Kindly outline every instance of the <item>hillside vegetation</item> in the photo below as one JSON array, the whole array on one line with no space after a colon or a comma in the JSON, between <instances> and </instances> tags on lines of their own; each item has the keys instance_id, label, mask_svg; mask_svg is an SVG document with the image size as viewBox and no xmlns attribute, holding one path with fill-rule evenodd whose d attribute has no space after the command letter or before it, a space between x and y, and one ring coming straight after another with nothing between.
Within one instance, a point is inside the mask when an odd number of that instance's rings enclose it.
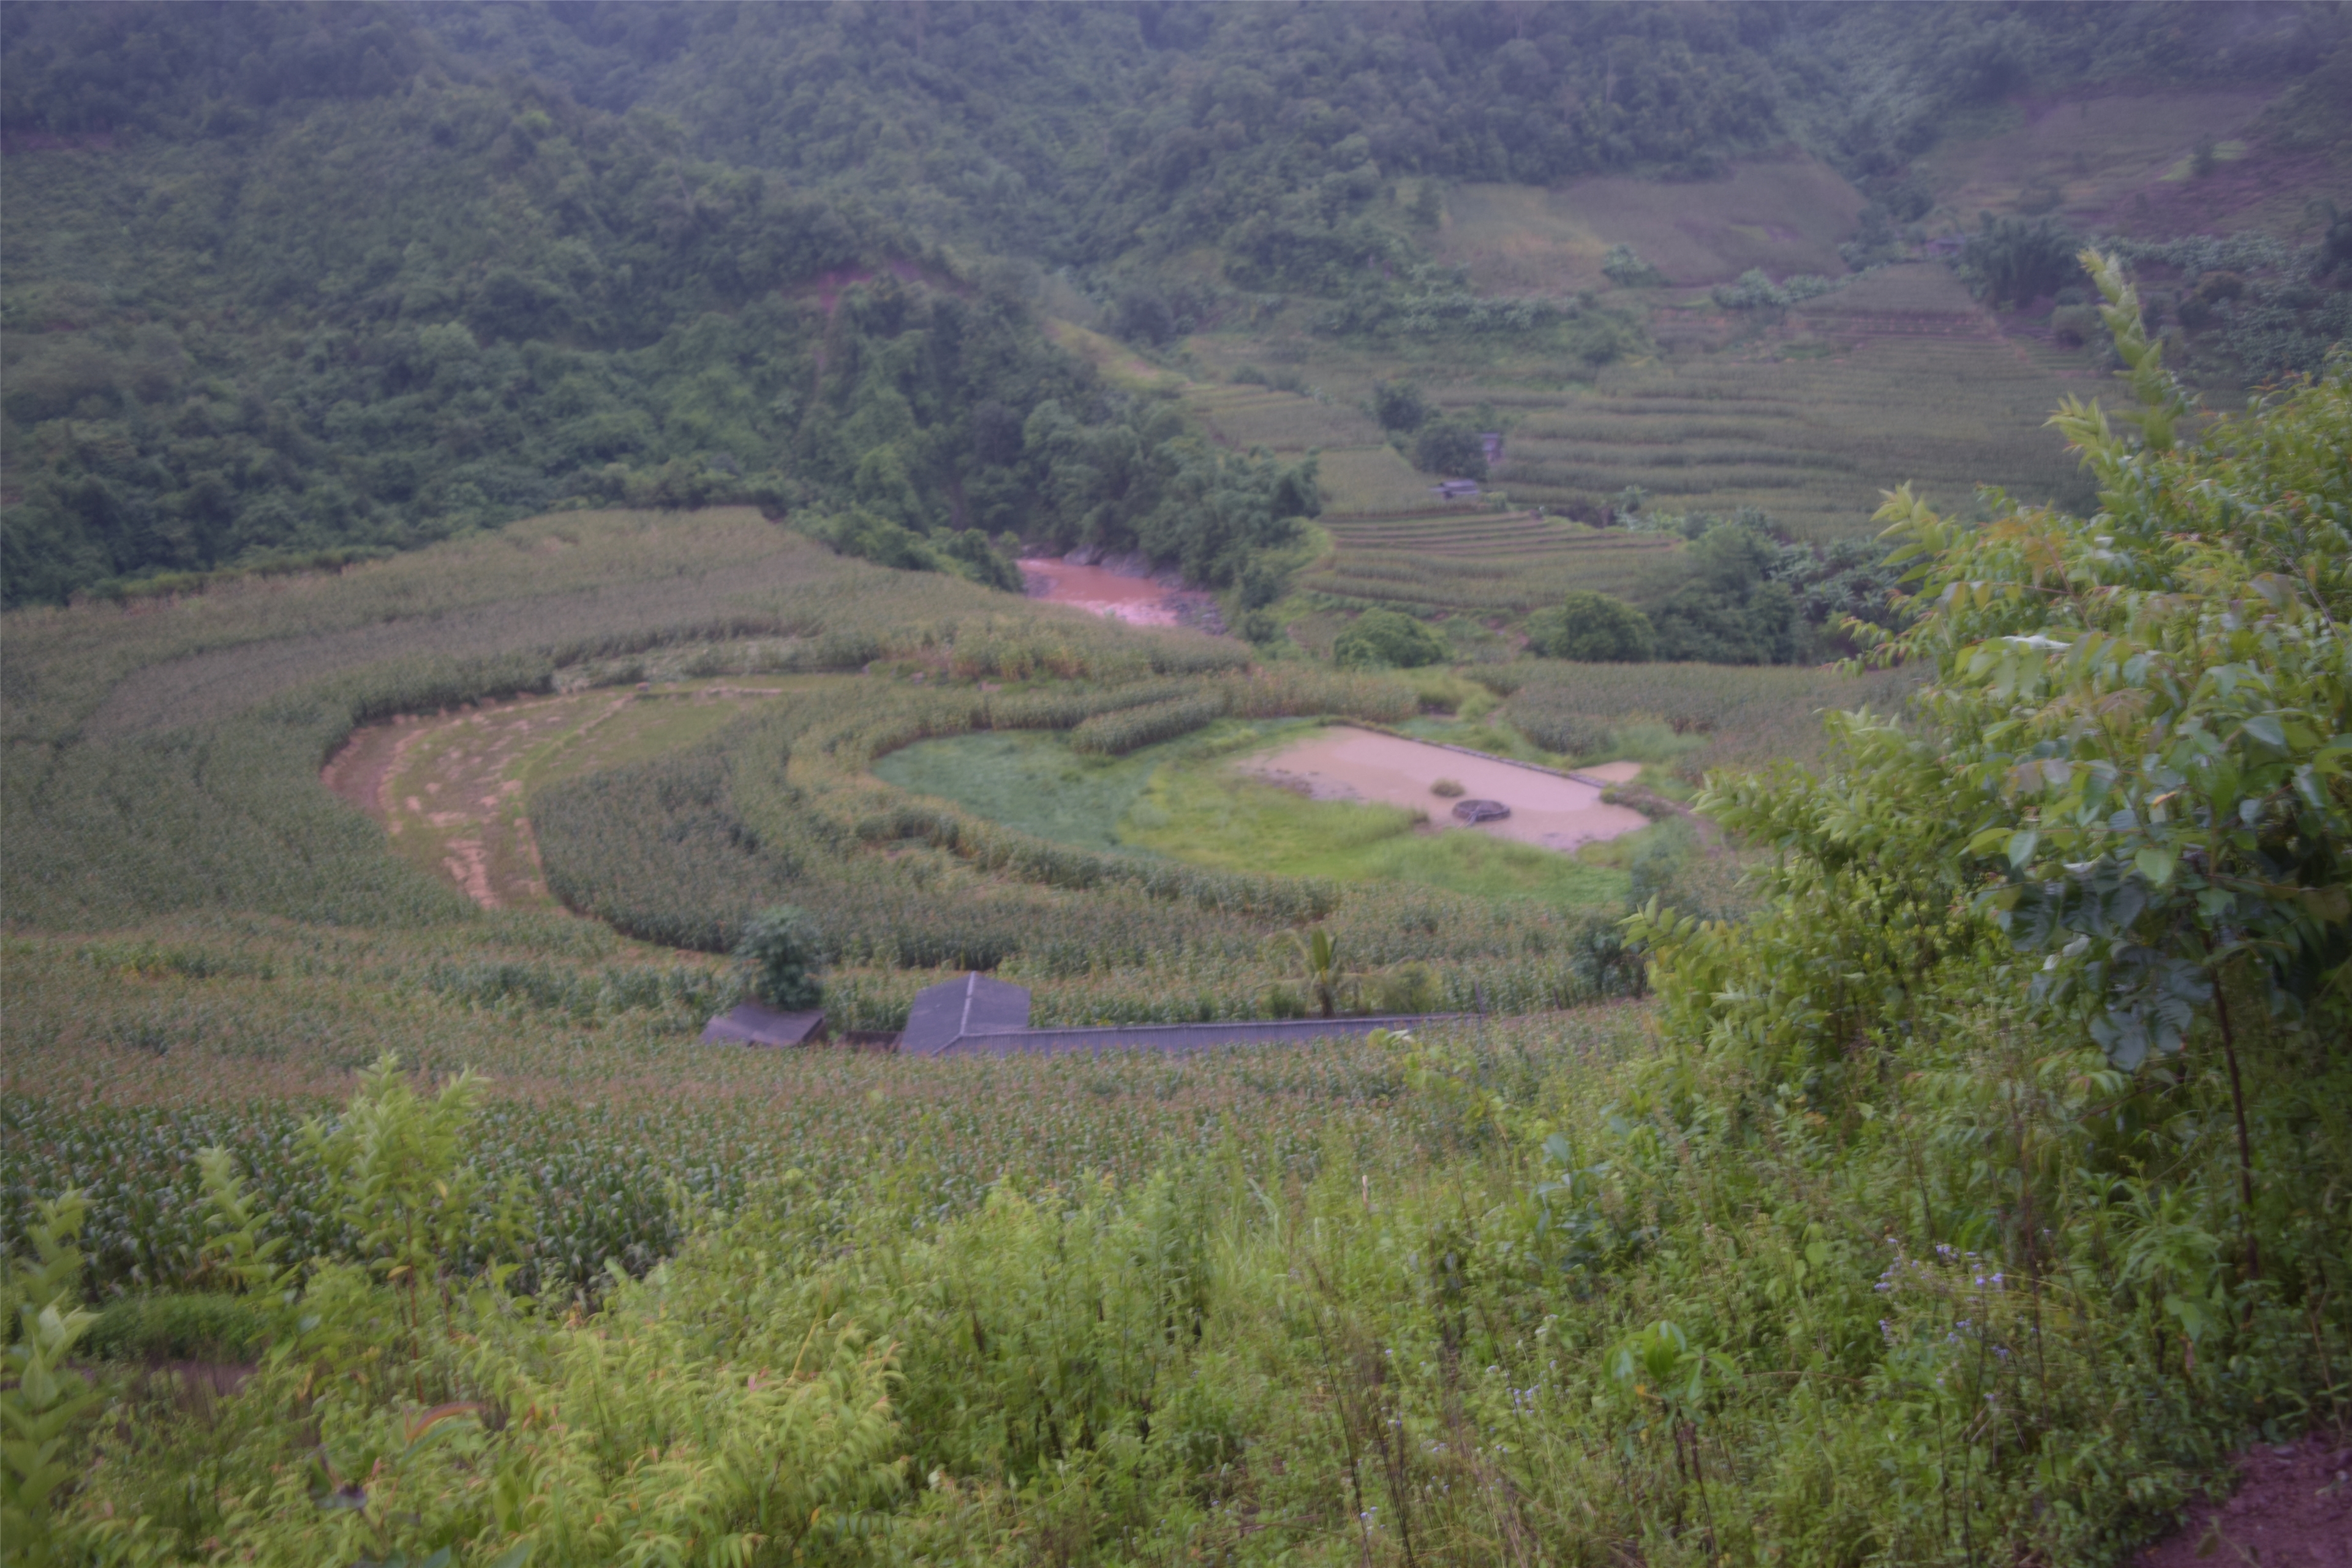
<instances>
[{"instance_id":1,"label":"hillside vegetation","mask_svg":"<svg viewBox=\"0 0 2352 1568\"><path fill-rule=\"evenodd\" d=\"M1635 920L1656 1003L1456 1022L1330 1048L960 1064L700 1047L685 1037L740 978L572 918L476 911L398 862L315 783L323 751L368 711L637 674L673 648L786 672L864 655L877 671L787 689L714 744L546 786L551 876L589 875L667 920L709 884L661 869L723 850L850 919L897 876L984 926L987 891L1068 908L1007 924L1052 1007L1187 1003L1172 966L1195 954L1206 1002L1234 963L1192 934L1327 915L1347 942L1496 942L1490 976L1538 962L1551 921L1423 899L1312 908L1317 886L1071 851L899 795L860 770L880 747L1000 721L1077 726L1220 690L1220 711L1349 709L1458 677L1241 674L1215 640L1121 630L1044 606L1007 618L979 586L839 560L755 520L566 519L328 575L255 583L134 615L105 604L12 616L37 651L12 710L6 1047L12 1386L5 1500L12 1547L75 1562L573 1562L664 1552L681 1561L1233 1561L2114 1563L2165 1526L2231 1447L2341 1422L2352 1326L2333 1280L2346 1247L2352 653L2345 646L2352 389L2340 371L2182 440L2189 413L2118 272L2100 267L2135 405L2060 411L2100 487L2094 516L2019 507L1966 526L1904 494L1887 505L1916 614L1874 638L1927 674L1919 713L1835 716L1822 767L1714 773L1700 808L1773 854L1742 921L1652 900ZM748 584L721 628L647 600L627 638L585 645L527 614L646 581L653 533ZM427 666L357 638L402 599L451 616L528 586L509 644ZM1798 673L1534 667L1508 701L1621 713L1638 682L1796 681ZM209 816L278 836L235 880L178 870ZM869 940L827 1000L868 1019L925 976L879 963ZM142 697L95 725L134 668L218 706L175 728ZM274 646L318 665L253 664L243 706L201 677L220 656ZM1132 939L1156 954L1149 987L1102 984L1096 949ZM204 1396L167 1362L250 1365L242 1385Z\"/></svg>"},{"instance_id":2,"label":"hillside vegetation","mask_svg":"<svg viewBox=\"0 0 2352 1568\"><path fill-rule=\"evenodd\" d=\"M562 504L663 506L752 500L852 553L1019 589L997 536L1147 546L1219 586L1317 505L1311 472L1222 454L1175 422L1100 388L1082 361L1055 350L1026 304L855 204L789 188L779 176L690 160L658 126L602 115L531 86L461 84L430 76L331 106L297 105L238 133L9 154L12 222L5 243L6 595L13 605L131 577L169 589L228 563L291 563L413 546Z\"/></svg>"},{"instance_id":3,"label":"hillside vegetation","mask_svg":"<svg viewBox=\"0 0 2352 1568\"><path fill-rule=\"evenodd\" d=\"M1923 214L1909 161L2026 86L2055 91L2108 80L2273 84L2318 65L2339 39L2333 13L2254 17L2229 7L2074 13L2035 7L1927 17L1898 7L983 7L968 11L699 5L676 14L564 6L83 6L37 2L11 8L1 107L14 220L0 261L6 603L58 602L76 590L406 547L561 505L755 502L856 555L1017 587L998 550L1005 533L1059 546L1139 547L1227 589L1316 509L1311 478L1221 453L1210 429L1106 389L1039 331L1046 315L1099 325L1148 350L1203 329L1312 324L1326 338L1507 334L1559 363L1544 374L1637 356L1654 310L1639 289L1595 300L1603 247L1640 244L1678 281L1725 281L1639 213L1713 187L1648 183L1790 169L1807 194L1781 205L1809 237L1797 251L1755 212L1715 226L1696 255L1785 272L1824 266L1858 212L1882 238ZM1891 374L1834 389L1872 430L1778 442L1763 430L1744 477L1657 474L1622 452L1570 465L1529 453L1527 499L1563 503L1621 479L1725 510L1786 501L1800 536L1850 531L1928 422L1871 416ZM2215 374L2311 367L2321 301L2260 281L2179 313L2229 340ZM2042 482L2019 446L1980 443L1953 473ZM1567 191L1567 249L1545 248L1555 218L1523 212L1528 184L1580 181ZM1727 394L1755 404L1811 405L1787 374ZM2006 391L1972 388L1976 417L2006 417ZM1478 292L1427 263L1470 258ZM2305 136L2308 110L2280 117L2273 141ZM1826 161L1776 162L1792 136ZM1669 454L1718 469L1729 448Z\"/></svg>"},{"instance_id":4,"label":"hillside vegetation","mask_svg":"<svg viewBox=\"0 0 2352 1568\"><path fill-rule=\"evenodd\" d=\"M446 1568L654 1564L2052 1565L2121 1568L2230 1483L2230 1456L2352 1430L2352 217L2339 210L2352 19L2338 6L25 4L0 11L0 1548L9 1563ZM1411 1030L1194 1052L919 1059L888 1048L921 990L981 970L1025 987L1047 1026L1414 1015ZM1521 773L1607 765L1606 840L1561 854L1445 822ZM1430 762L1362 802L1272 771L1256 754L1342 723ZM705 1022L750 998L823 1007L832 1035L802 1050L703 1042ZM2253 1556L2230 1515L2174 1549ZM1165 622L1100 619L1077 590Z\"/></svg>"}]
</instances>

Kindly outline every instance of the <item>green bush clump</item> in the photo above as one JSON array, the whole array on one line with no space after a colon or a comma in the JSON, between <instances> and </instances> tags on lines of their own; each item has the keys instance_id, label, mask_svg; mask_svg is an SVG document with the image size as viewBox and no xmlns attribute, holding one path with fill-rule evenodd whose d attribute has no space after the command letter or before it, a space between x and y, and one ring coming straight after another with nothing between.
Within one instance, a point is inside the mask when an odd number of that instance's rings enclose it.
<instances>
[{"instance_id":1,"label":"green bush clump","mask_svg":"<svg viewBox=\"0 0 2352 1568\"><path fill-rule=\"evenodd\" d=\"M1366 610L1334 640L1334 659L1344 668L1372 669L1417 668L1444 661L1450 651L1443 637L1425 623L1399 612L1377 608Z\"/></svg>"},{"instance_id":2,"label":"green bush clump","mask_svg":"<svg viewBox=\"0 0 2352 1568\"><path fill-rule=\"evenodd\" d=\"M273 1326L272 1316L263 1306L244 1296L212 1294L130 1296L107 1304L83 1336L80 1346L95 1358L114 1361L164 1360L238 1363L253 1360L263 1348Z\"/></svg>"},{"instance_id":3,"label":"green bush clump","mask_svg":"<svg viewBox=\"0 0 2352 1568\"><path fill-rule=\"evenodd\" d=\"M1436 416L1436 412L1418 387L1409 383L1384 380L1375 383L1372 391L1372 413L1384 430L1395 435L1411 435L1422 428Z\"/></svg>"},{"instance_id":4,"label":"green bush clump","mask_svg":"<svg viewBox=\"0 0 2352 1568\"><path fill-rule=\"evenodd\" d=\"M1530 647L1546 656L1580 662L1638 663L1651 658L1657 640L1647 615L1622 600L1586 589L1571 592L1559 609L1546 613L1530 626Z\"/></svg>"},{"instance_id":5,"label":"green bush clump","mask_svg":"<svg viewBox=\"0 0 2352 1568\"><path fill-rule=\"evenodd\" d=\"M1765 271L1750 268L1733 285L1717 285L1710 291L1713 302L1722 308L1747 310L1782 309L1839 290L1851 279L1833 279L1812 274L1793 274L1776 284Z\"/></svg>"},{"instance_id":6,"label":"green bush clump","mask_svg":"<svg viewBox=\"0 0 2352 1568\"><path fill-rule=\"evenodd\" d=\"M1996 304L2023 304L2084 280L2084 270L2077 258L2080 242L2061 218L1997 216L1983 213L1978 231L1968 237L1954 267L1976 295Z\"/></svg>"},{"instance_id":7,"label":"green bush clump","mask_svg":"<svg viewBox=\"0 0 2352 1568\"><path fill-rule=\"evenodd\" d=\"M1444 418L1420 426L1412 442L1412 459L1414 468L1423 472L1451 478L1484 480L1489 476L1481 434L1465 420Z\"/></svg>"},{"instance_id":8,"label":"green bush clump","mask_svg":"<svg viewBox=\"0 0 2352 1568\"><path fill-rule=\"evenodd\" d=\"M1641 257L1630 245L1621 244L1612 245L1604 257L1601 271L1614 283L1626 288L1662 287L1668 281L1659 268Z\"/></svg>"},{"instance_id":9,"label":"green bush clump","mask_svg":"<svg viewBox=\"0 0 2352 1568\"><path fill-rule=\"evenodd\" d=\"M747 988L760 1000L786 1012L806 1011L822 1005L824 988L819 976L824 964L821 940L814 924L803 911L793 906L774 906L746 920L733 955L746 976Z\"/></svg>"}]
</instances>

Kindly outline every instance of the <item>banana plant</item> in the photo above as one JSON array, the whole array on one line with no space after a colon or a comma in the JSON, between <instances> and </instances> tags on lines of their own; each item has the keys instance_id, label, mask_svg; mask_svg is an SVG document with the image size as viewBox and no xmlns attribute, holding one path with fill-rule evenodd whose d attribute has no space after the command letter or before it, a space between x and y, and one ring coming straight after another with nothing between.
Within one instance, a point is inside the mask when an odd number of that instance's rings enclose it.
<instances>
[{"instance_id":1,"label":"banana plant","mask_svg":"<svg viewBox=\"0 0 2352 1568\"><path fill-rule=\"evenodd\" d=\"M1284 933L1285 941L1302 965L1307 981L1322 1017L1335 1018L1343 994L1355 990L1360 978L1345 970L1340 963L1338 944L1327 930L1317 928L1310 931L1295 931Z\"/></svg>"}]
</instances>

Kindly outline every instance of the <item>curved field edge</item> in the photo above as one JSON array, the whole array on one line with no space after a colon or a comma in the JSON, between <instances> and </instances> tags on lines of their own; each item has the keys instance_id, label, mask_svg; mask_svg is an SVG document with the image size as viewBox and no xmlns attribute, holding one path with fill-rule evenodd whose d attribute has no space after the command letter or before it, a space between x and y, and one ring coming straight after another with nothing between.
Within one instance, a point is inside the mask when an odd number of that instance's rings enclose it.
<instances>
[{"instance_id":1,"label":"curved field edge","mask_svg":"<svg viewBox=\"0 0 2352 1568\"><path fill-rule=\"evenodd\" d=\"M1152 853L1205 867L1433 887L1472 897L1540 897L1560 905L1616 905L1627 892L1626 878L1551 851L1431 829L1427 819L1445 804L1434 798L1420 815L1391 805L1315 800L1234 771L1243 758L1315 731L1312 721L1255 724L1223 720L1192 736L1113 760L1091 758L1048 736L982 735L923 742L877 759L876 774L910 792L944 799L982 816L1058 842L1096 849Z\"/></svg>"}]
</instances>

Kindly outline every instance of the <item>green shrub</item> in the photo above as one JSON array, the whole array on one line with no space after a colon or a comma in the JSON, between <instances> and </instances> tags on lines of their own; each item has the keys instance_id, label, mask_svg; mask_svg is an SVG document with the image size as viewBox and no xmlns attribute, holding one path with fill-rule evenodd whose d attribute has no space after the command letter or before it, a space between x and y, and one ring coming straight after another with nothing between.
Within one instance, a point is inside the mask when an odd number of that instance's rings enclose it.
<instances>
[{"instance_id":1,"label":"green shrub","mask_svg":"<svg viewBox=\"0 0 2352 1568\"><path fill-rule=\"evenodd\" d=\"M1648 617L1639 609L1612 596L1585 589L1569 593L1563 605L1531 626L1530 645L1538 653L1572 661L1600 663L1637 663L1646 661L1654 652L1656 638Z\"/></svg>"},{"instance_id":2,"label":"green shrub","mask_svg":"<svg viewBox=\"0 0 2352 1568\"><path fill-rule=\"evenodd\" d=\"M88 1330L82 1342L90 1355L105 1361L177 1360L224 1363L245 1363L257 1357L268 1336L272 1318L247 1297L230 1295L166 1294L122 1298L107 1305Z\"/></svg>"},{"instance_id":3,"label":"green shrub","mask_svg":"<svg viewBox=\"0 0 2352 1568\"><path fill-rule=\"evenodd\" d=\"M1372 410L1376 418L1384 429L1393 434L1409 435L1420 430L1435 416L1435 412L1417 386L1402 382L1380 381L1375 383L1372 395Z\"/></svg>"},{"instance_id":4,"label":"green shrub","mask_svg":"<svg viewBox=\"0 0 2352 1568\"><path fill-rule=\"evenodd\" d=\"M795 1013L821 1006L824 991L818 976L824 962L816 928L804 912L793 906L774 906L747 920L733 955L746 973L750 989L760 999L781 1010Z\"/></svg>"},{"instance_id":5,"label":"green shrub","mask_svg":"<svg viewBox=\"0 0 2352 1568\"><path fill-rule=\"evenodd\" d=\"M1414 468L1422 471L1444 477L1484 480L1489 474L1480 433L1465 421L1446 418L1422 426L1413 441L1412 458Z\"/></svg>"},{"instance_id":6,"label":"green shrub","mask_svg":"<svg viewBox=\"0 0 2352 1568\"><path fill-rule=\"evenodd\" d=\"M1371 669L1415 668L1443 662L1451 652L1442 637L1425 623L1395 611L1370 608L1334 640L1335 661L1345 668Z\"/></svg>"},{"instance_id":7,"label":"green shrub","mask_svg":"<svg viewBox=\"0 0 2352 1568\"><path fill-rule=\"evenodd\" d=\"M1602 271L1612 282L1626 288L1663 287L1667 280L1660 269L1642 258L1630 245L1617 244L1610 247L1603 259Z\"/></svg>"},{"instance_id":8,"label":"green shrub","mask_svg":"<svg viewBox=\"0 0 2352 1568\"><path fill-rule=\"evenodd\" d=\"M2063 346L2079 347L2092 341L2101 331L2097 311L2085 305L2074 305L2060 308L2053 311L2051 323L2053 338ZM2184 308L2184 321L2188 315Z\"/></svg>"}]
</instances>

